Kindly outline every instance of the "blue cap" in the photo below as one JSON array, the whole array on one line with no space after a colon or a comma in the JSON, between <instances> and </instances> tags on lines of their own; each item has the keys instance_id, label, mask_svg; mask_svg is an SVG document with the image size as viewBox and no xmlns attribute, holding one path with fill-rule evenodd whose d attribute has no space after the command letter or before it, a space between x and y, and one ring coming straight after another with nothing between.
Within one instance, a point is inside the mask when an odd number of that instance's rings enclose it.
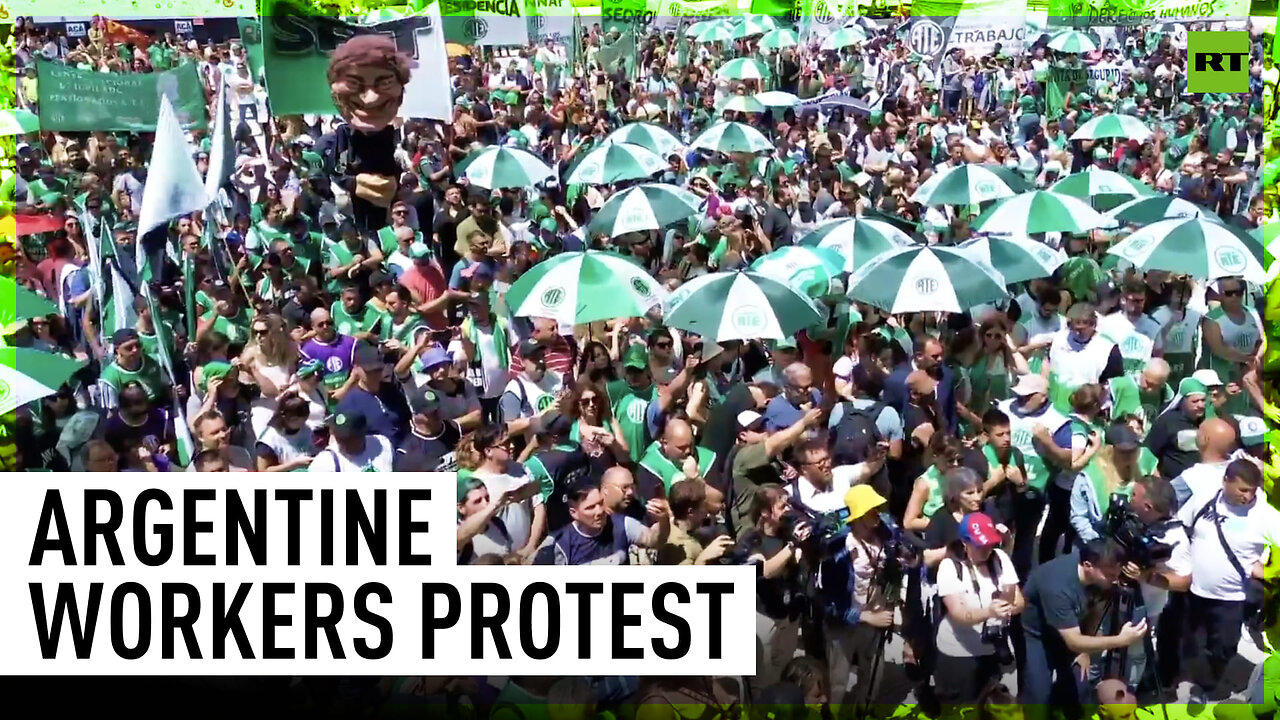
<instances>
[{"instance_id":1,"label":"blue cap","mask_svg":"<svg viewBox=\"0 0 1280 720\"><path fill-rule=\"evenodd\" d=\"M452 363L452 356L444 349L438 346L434 346L426 351L419 359L418 364L418 368L422 371L428 371L441 365Z\"/></svg>"}]
</instances>

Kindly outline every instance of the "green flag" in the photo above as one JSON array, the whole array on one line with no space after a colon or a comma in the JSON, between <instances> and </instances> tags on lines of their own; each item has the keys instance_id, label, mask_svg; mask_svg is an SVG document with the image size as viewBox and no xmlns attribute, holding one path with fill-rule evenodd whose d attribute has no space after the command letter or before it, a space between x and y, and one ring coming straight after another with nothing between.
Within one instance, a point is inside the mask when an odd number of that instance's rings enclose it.
<instances>
[{"instance_id":1,"label":"green flag","mask_svg":"<svg viewBox=\"0 0 1280 720\"><path fill-rule=\"evenodd\" d=\"M623 67L628 78L634 78L636 74L636 56L637 52L635 36L633 29L629 28L621 32L618 38L612 42L602 41L601 47L597 55L598 62L608 73Z\"/></svg>"},{"instance_id":2,"label":"green flag","mask_svg":"<svg viewBox=\"0 0 1280 720\"><path fill-rule=\"evenodd\" d=\"M1046 95L1047 119L1054 120L1060 118L1065 107L1066 96L1073 88L1074 84L1087 82L1087 70L1065 67L1050 67L1046 85Z\"/></svg>"},{"instance_id":3,"label":"green flag","mask_svg":"<svg viewBox=\"0 0 1280 720\"><path fill-rule=\"evenodd\" d=\"M252 77L256 79L262 78L264 63L264 53L262 37L262 23L258 20L250 18L238 18L237 22L241 40L244 46L247 60Z\"/></svg>"}]
</instances>

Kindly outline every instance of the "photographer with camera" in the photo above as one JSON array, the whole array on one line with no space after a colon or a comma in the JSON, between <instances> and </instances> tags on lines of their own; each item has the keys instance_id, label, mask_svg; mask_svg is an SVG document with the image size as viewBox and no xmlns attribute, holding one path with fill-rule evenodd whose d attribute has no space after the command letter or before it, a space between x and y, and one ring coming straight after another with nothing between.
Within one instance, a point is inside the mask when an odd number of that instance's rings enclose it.
<instances>
[{"instance_id":1,"label":"photographer with camera","mask_svg":"<svg viewBox=\"0 0 1280 720\"><path fill-rule=\"evenodd\" d=\"M939 565L937 575L937 593L943 604L942 618L937 628L936 641L937 655L933 671L935 693L947 718L958 716L961 705L976 703L988 685L1000 677L1002 664L1011 661L1007 624L1011 617L1022 612L1025 605L1011 558L999 548L1004 536L991 518L983 512L966 514L959 524L959 539L947 546L947 556Z\"/></svg>"},{"instance_id":2,"label":"photographer with camera","mask_svg":"<svg viewBox=\"0 0 1280 720\"><path fill-rule=\"evenodd\" d=\"M1147 634L1147 622L1127 623L1115 636L1086 636L1082 627L1088 612L1087 588L1111 589L1119 580L1125 560L1123 549L1111 539L1100 538L1085 544L1077 550L1040 565L1032 572L1025 585L1026 609L1022 616L1025 645L1025 661L1021 677L1021 700L1032 718L1048 718L1050 703L1065 710L1069 720L1078 716L1081 705L1081 683L1088 674L1091 654L1130 646Z\"/></svg>"},{"instance_id":3,"label":"photographer with camera","mask_svg":"<svg viewBox=\"0 0 1280 720\"><path fill-rule=\"evenodd\" d=\"M895 611L901 587L901 566L895 554L895 535L883 524L881 512L888 501L868 485L857 485L846 492L845 503L848 515L849 532L841 549L822 562L821 571L825 645L832 703L863 704L875 697L883 673L875 671L882 658L884 641L894 625ZM849 692L851 670L856 671L857 681L853 693Z\"/></svg>"},{"instance_id":4,"label":"photographer with camera","mask_svg":"<svg viewBox=\"0 0 1280 720\"><path fill-rule=\"evenodd\" d=\"M1070 521L1081 544L1099 537L1098 525L1107 514L1113 497L1129 498L1133 495L1136 482L1142 475L1138 461L1142 442L1135 431L1127 425L1115 424L1105 431L1105 445L1091 459L1085 469L1076 476L1071 490Z\"/></svg>"},{"instance_id":5,"label":"photographer with camera","mask_svg":"<svg viewBox=\"0 0 1280 720\"><path fill-rule=\"evenodd\" d=\"M1263 471L1253 460L1241 458L1229 463L1220 488L1195 495L1179 511L1178 518L1187 528L1192 569L1188 610L1190 638L1203 629L1206 637L1202 652L1207 655L1209 674L1200 685L1204 697L1213 695L1228 663L1235 654L1241 635L1247 597L1261 593L1269 547L1280 543L1280 511L1268 503L1258 492L1263 483Z\"/></svg>"},{"instance_id":6,"label":"photographer with camera","mask_svg":"<svg viewBox=\"0 0 1280 720\"><path fill-rule=\"evenodd\" d=\"M751 515L752 526L740 536L734 552L757 567L757 669L755 680L762 688L776 682L783 667L794 655L798 647L802 600L804 596L799 565L799 545L809 537L810 529L806 523L790 521L790 496L784 488L775 484L766 484L758 488L755 494Z\"/></svg>"}]
</instances>

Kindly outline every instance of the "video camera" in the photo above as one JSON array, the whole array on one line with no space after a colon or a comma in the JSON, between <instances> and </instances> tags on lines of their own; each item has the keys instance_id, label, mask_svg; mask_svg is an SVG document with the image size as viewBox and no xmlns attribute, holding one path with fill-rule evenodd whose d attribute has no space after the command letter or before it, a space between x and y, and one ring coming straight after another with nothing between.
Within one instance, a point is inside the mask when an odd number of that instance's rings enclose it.
<instances>
[{"instance_id":1,"label":"video camera","mask_svg":"<svg viewBox=\"0 0 1280 720\"><path fill-rule=\"evenodd\" d=\"M1173 546L1159 541L1158 527L1145 523L1130 506L1128 497L1115 493L1111 498L1109 507L1098 528L1099 534L1112 539L1124 549L1127 560L1144 569L1152 568L1168 560L1173 553Z\"/></svg>"}]
</instances>

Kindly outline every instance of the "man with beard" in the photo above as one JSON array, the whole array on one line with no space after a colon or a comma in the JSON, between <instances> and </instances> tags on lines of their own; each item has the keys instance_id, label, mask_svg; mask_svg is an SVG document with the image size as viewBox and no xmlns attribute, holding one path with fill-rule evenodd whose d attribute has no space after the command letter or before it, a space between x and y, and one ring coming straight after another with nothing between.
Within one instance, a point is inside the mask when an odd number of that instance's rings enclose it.
<instances>
[{"instance_id":1,"label":"man with beard","mask_svg":"<svg viewBox=\"0 0 1280 720\"><path fill-rule=\"evenodd\" d=\"M479 190L474 190L468 198L467 205L470 216L458 221L456 225L453 250L457 257L469 257L469 239L474 231L479 230L492 240L491 252L502 255L510 246L512 238L509 232L493 209L493 204L489 195Z\"/></svg>"},{"instance_id":2,"label":"man with beard","mask_svg":"<svg viewBox=\"0 0 1280 720\"><path fill-rule=\"evenodd\" d=\"M1125 280L1121 300L1121 309L1105 316L1099 324L1100 333L1116 344L1121 354L1125 372L1132 375L1140 372L1152 359L1163 354L1164 336L1161 325L1146 313L1147 293L1148 289L1141 277L1134 275Z\"/></svg>"},{"instance_id":3,"label":"man with beard","mask_svg":"<svg viewBox=\"0 0 1280 720\"><path fill-rule=\"evenodd\" d=\"M1053 405L1061 413L1071 413L1070 397L1075 390L1086 384L1106 384L1110 379L1124 374L1124 362L1120 349L1115 343L1098 333L1096 308L1090 303L1076 303L1067 312L1067 327L1055 335L1049 349L1048 374Z\"/></svg>"},{"instance_id":4,"label":"man with beard","mask_svg":"<svg viewBox=\"0 0 1280 720\"><path fill-rule=\"evenodd\" d=\"M457 231L460 224L469 217L469 212L463 204L463 187L453 184L444 193L444 206L437 211L432 223L433 246L442 266L452 268L463 255L459 254L456 247L459 238Z\"/></svg>"},{"instance_id":5,"label":"man with beard","mask_svg":"<svg viewBox=\"0 0 1280 720\"><path fill-rule=\"evenodd\" d=\"M907 378L914 371L922 371L936 381L936 406L940 409L943 426L939 428L951 433L956 432L957 420L954 373L944 364L944 349L941 340L930 337L915 343L916 352L913 358L895 367L885 380L883 399L885 403L905 414L908 398Z\"/></svg>"},{"instance_id":6,"label":"man with beard","mask_svg":"<svg viewBox=\"0 0 1280 720\"><path fill-rule=\"evenodd\" d=\"M396 195L400 169L395 159L396 129L391 124L399 110L410 75L409 60L397 52L394 42L386 35L359 35L344 42L331 55L327 76L334 102L345 121L324 141L327 171L351 197L353 215L358 227L365 231L373 231L385 224L387 209Z\"/></svg>"}]
</instances>

